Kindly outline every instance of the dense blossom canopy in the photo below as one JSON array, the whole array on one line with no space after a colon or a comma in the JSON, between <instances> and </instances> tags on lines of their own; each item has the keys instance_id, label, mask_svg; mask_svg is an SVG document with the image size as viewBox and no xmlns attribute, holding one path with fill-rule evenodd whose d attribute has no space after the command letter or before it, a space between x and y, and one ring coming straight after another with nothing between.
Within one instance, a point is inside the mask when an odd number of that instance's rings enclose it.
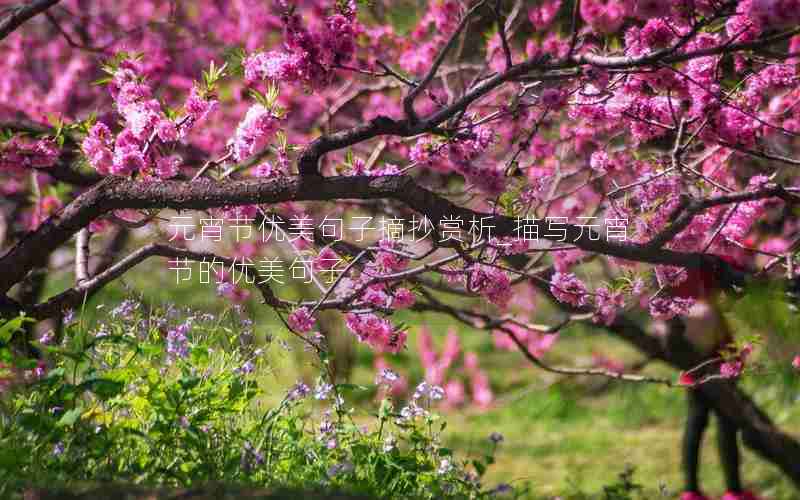
<instances>
[{"instance_id":1,"label":"dense blossom canopy","mask_svg":"<svg viewBox=\"0 0 800 500\"><path fill-rule=\"evenodd\" d=\"M687 313L696 298L673 293L687 278L686 269L708 268L725 288L744 274L794 280L798 237L800 98L797 69L800 56L800 2L789 0L605 0L513 2L433 0L414 18L393 2L263 1L202 2L65 0L39 13L4 35L0 79L0 189L4 197L0 291L5 314L24 311L38 319L60 315L148 256L228 262L217 292L233 301L248 297L247 283L234 280L236 270L257 276L260 266L243 266L278 251L311 256L310 268L316 276L303 301L289 300L258 276L252 281L267 303L282 314L290 328L317 346L315 313L323 309L339 309L351 334L380 353L396 353L405 347L406 331L391 318L398 309L432 310L495 333L498 347L522 346L536 359L555 342L557 328L533 324L538 295L552 298L569 312L583 314L599 325L613 325L625 311L640 309L661 320ZM190 237L167 240L159 209L200 209L229 223L276 226L303 219L315 229L327 218L373 217L381 237L368 241L334 237L319 230L286 241L222 240L210 251L194 247ZM17 301L14 287L77 234L76 286L42 303ZM155 241L93 276L82 267L90 233L101 239L130 226L149 228ZM453 354L438 360L427 343L421 349L431 381L442 384ZM473 398L489 398L476 361L464 356L474 381ZM481 297L484 301L466 306L441 293ZM403 219L401 238L384 231L390 219ZM462 399L464 388L454 384L446 389ZM180 352L181 332L169 341ZM320 279L336 270L337 280Z\"/></svg>"}]
</instances>

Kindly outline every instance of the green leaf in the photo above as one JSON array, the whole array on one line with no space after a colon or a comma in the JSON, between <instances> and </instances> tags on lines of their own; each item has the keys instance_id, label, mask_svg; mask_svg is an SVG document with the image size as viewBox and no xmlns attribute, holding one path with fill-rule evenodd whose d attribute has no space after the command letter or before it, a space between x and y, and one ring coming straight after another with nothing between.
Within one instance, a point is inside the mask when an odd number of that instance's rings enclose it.
<instances>
[{"instance_id":1,"label":"green leaf","mask_svg":"<svg viewBox=\"0 0 800 500\"><path fill-rule=\"evenodd\" d=\"M81 383L78 387L83 390L87 390L98 396L101 400L105 401L119 395L123 390L125 386L122 382L106 378L95 378Z\"/></svg>"},{"instance_id":2,"label":"green leaf","mask_svg":"<svg viewBox=\"0 0 800 500\"><path fill-rule=\"evenodd\" d=\"M197 386L201 381L200 377L194 376L188 376L180 378L179 382L183 390L190 390Z\"/></svg>"},{"instance_id":3,"label":"green leaf","mask_svg":"<svg viewBox=\"0 0 800 500\"><path fill-rule=\"evenodd\" d=\"M340 390L361 391L365 391L369 390L369 387L362 385L344 383L342 384L337 384L337 389Z\"/></svg>"},{"instance_id":4,"label":"green leaf","mask_svg":"<svg viewBox=\"0 0 800 500\"><path fill-rule=\"evenodd\" d=\"M77 406L77 407L64 413L60 419L57 424L58 427L65 427L74 425L80 418L81 414L83 413L83 409L81 406Z\"/></svg>"},{"instance_id":5,"label":"green leaf","mask_svg":"<svg viewBox=\"0 0 800 500\"><path fill-rule=\"evenodd\" d=\"M21 315L0 325L0 342L6 343L10 340L14 333L21 330L23 324L34 322L34 320L23 315Z\"/></svg>"}]
</instances>

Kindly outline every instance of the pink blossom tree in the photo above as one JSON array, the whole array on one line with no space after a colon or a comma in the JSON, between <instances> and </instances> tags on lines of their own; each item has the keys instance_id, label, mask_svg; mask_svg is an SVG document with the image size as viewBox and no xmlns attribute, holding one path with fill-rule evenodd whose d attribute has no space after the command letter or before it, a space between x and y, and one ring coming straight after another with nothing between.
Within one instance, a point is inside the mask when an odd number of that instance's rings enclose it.
<instances>
[{"instance_id":1,"label":"pink blossom tree","mask_svg":"<svg viewBox=\"0 0 800 500\"><path fill-rule=\"evenodd\" d=\"M24 314L37 320L57 319L148 258L220 263L219 292L228 300L242 300L252 290L316 351L326 350L324 339L314 334L319 310L339 311L355 338L387 359L405 347L407 332L392 320L397 309L438 313L492 334L501 348L517 348L530 363L555 373L672 384L619 369L548 366L540 359L566 325L584 321L624 339L650 358L663 360L688 373L704 360L676 334L675 320L692 308L692 299L668 293L699 268L714 276L715 286L736 295L750 279L797 288L800 102L800 2L793 0L603 0L481 1L430 0L406 32L391 23L392 2L269 2L35 0L2 10L0 32L5 57L0 62L0 317ZM742 430L746 443L800 484L800 442L774 425L742 391L713 378L697 388ZM211 250L192 245L206 225L169 238L164 220L175 212L225 221L228 226L269 228L275 239L219 240ZM312 278L307 298L287 299L256 262L277 245L311 258L306 266ZM375 219L380 237L368 240L324 231L321 224L330 218L348 219L366 213ZM40 295L55 255L71 249L74 285L48 298ZM489 403L492 393L472 353L464 359L474 398ZM427 346L429 376L440 379L459 351L457 338L440 358ZM552 300L562 311L547 324L533 323L536 302ZM150 241L119 258L132 228L147 232ZM641 311L664 322L662 336L651 335L638 318ZM739 374L747 356L743 352L726 361L724 376ZM481 298L465 306L464 296Z\"/></svg>"}]
</instances>

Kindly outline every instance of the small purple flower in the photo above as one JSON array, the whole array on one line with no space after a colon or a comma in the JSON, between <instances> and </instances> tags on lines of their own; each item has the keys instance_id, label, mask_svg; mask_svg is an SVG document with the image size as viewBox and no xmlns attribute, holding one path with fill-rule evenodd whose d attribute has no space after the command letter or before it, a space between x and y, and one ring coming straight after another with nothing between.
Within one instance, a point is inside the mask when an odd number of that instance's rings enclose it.
<instances>
[{"instance_id":1,"label":"small purple flower","mask_svg":"<svg viewBox=\"0 0 800 500\"><path fill-rule=\"evenodd\" d=\"M348 461L344 461L333 465L327 470L327 475L331 478L341 474L346 474L352 472L354 469L354 465Z\"/></svg>"},{"instance_id":2,"label":"small purple flower","mask_svg":"<svg viewBox=\"0 0 800 500\"><path fill-rule=\"evenodd\" d=\"M185 358L188 354L188 343L187 334L190 328L191 327L188 321L169 331L167 337L167 352L170 358L174 359L179 358Z\"/></svg>"},{"instance_id":3,"label":"small purple flower","mask_svg":"<svg viewBox=\"0 0 800 500\"><path fill-rule=\"evenodd\" d=\"M310 388L306 384L302 382L298 382L289 392L287 396L288 400L292 401L296 401L305 398L310 392Z\"/></svg>"},{"instance_id":4,"label":"small purple flower","mask_svg":"<svg viewBox=\"0 0 800 500\"><path fill-rule=\"evenodd\" d=\"M234 290L234 285L229 282L222 282L217 285L217 294L221 296L227 295L231 294Z\"/></svg>"},{"instance_id":5,"label":"small purple flower","mask_svg":"<svg viewBox=\"0 0 800 500\"><path fill-rule=\"evenodd\" d=\"M61 442L57 442L54 446L52 453L53 456L57 457L63 454L65 450L65 445Z\"/></svg>"},{"instance_id":6,"label":"small purple flower","mask_svg":"<svg viewBox=\"0 0 800 500\"><path fill-rule=\"evenodd\" d=\"M406 406L401 409L400 414L403 420L411 420L417 417L421 417L426 415L427 413L425 409L419 406L415 402L411 402Z\"/></svg>"},{"instance_id":7,"label":"small purple flower","mask_svg":"<svg viewBox=\"0 0 800 500\"><path fill-rule=\"evenodd\" d=\"M52 343L54 339L55 336L53 331L49 329L49 331L45 333L39 338L39 342L44 345L48 345Z\"/></svg>"},{"instance_id":8,"label":"small purple flower","mask_svg":"<svg viewBox=\"0 0 800 500\"><path fill-rule=\"evenodd\" d=\"M375 382L378 385L384 383L390 386L399 379L399 375L389 368L385 368L380 371Z\"/></svg>"},{"instance_id":9,"label":"small purple flower","mask_svg":"<svg viewBox=\"0 0 800 500\"><path fill-rule=\"evenodd\" d=\"M442 387L438 386L433 386L430 388L429 395L430 399L435 401L443 399L445 395L444 389Z\"/></svg>"},{"instance_id":10,"label":"small purple flower","mask_svg":"<svg viewBox=\"0 0 800 500\"><path fill-rule=\"evenodd\" d=\"M417 400L427 395L429 390L429 386L427 382L423 381L416 387L415 391L412 396L412 400Z\"/></svg>"},{"instance_id":11,"label":"small purple flower","mask_svg":"<svg viewBox=\"0 0 800 500\"><path fill-rule=\"evenodd\" d=\"M319 382L315 388L314 394L315 400L324 400L328 398L330 393L333 389L333 385L323 382Z\"/></svg>"},{"instance_id":12,"label":"small purple flower","mask_svg":"<svg viewBox=\"0 0 800 500\"><path fill-rule=\"evenodd\" d=\"M321 434L329 434L333 432L334 432L335 428L332 422L328 420L323 420L320 424L319 430Z\"/></svg>"},{"instance_id":13,"label":"small purple flower","mask_svg":"<svg viewBox=\"0 0 800 500\"><path fill-rule=\"evenodd\" d=\"M237 374L242 374L246 375L251 373L255 370L255 366L252 360L248 360L242 364L242 366L234 369L233 372Z\"/></svg>"},{"instance_id":14,"label":"small purple flower","mask_svg":"<svg viewBox=\"0 0 800 500\"><path fill-rule=\"evenodd\" d=\"M101 324L98 328L95 333L95 337L97 338L101 338L109 336L110 334L108 330L108 325L104 324Z\"/></svg>"},{"instance_id":15,"label":"small purple flower","mask_svg":"<svg viewBox=\"0 0 800 500\"><path fill-rule=\"evenodd\" d=\"M64 325L68 325L72 323L74 319L75 315L75 313L74 309L68 309L64 312L63 321Z\"/></svg>"},{"instance_id":16,"label":"small purple flower","mask_svg":"<svg viewBox=\"0 0 800 500\"><path fill-rule=\"evenodd\" d=\"M115 308L110 313L112 317L125 320L130 320L138 307L139 307L139 303L136 300L127 299L122 302Z\"/></svg>"},{"instance_id":17,"label":"small purple flower","mask_svg":"<svg viewBox=\"0 0 800 500\"><path fill-rule=\"evenodd\" d=\"M510 493L513 491L511 486L509 484L505 483L499 483L490 493L494 495L502 495Z\"/></svg>"}]
</instances>

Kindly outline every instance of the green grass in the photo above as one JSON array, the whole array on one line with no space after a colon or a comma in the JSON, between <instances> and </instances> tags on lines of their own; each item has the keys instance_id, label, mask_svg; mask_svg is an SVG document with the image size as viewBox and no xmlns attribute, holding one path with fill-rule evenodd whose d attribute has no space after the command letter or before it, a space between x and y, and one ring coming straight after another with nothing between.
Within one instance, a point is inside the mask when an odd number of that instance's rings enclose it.
<instances>
[{"instance_id":1,"label":"green grass","mask_svg":"<svg viewBox=\"0 0 800 500\"><path fill-rule=\"evenodd\" d=\"M636 468L635 480L647 488L646 498L661 498L661 487L674 494L682 487L679 450L685 403L682 389L581 378L567 379L537 370L518 354L494 350L488 333L457 326L440 315L403 313L398 318L411 326L408 352L388 359L414 383L422 379L422 371L416 358L416 327L426 324L440 343L450 327L457 327L465 349L480 352L482 367L487 370L498 399L495 407L483 413L471 408L447 412L448 427L445 436L447 444L463 456L481 456L490 445L487 436L498 431L506 437L499 449L496 463L488 472L486 483L528 484L536 496L545 495L579 499L585 493L597 494L630 464ZM115 283L84 307L89 317L101 302L108 309L133 291L144 295L150 303L169 302L219 312L225 305L214 293L213 285L174 285L172 274L161 264L149 263L127 277L125 283ZM313 356L285 331L272 311L252 300L245 306L256 325L257 338L266 344L270 370L262 382L273 389L276 400L299 377L314 376ZM751 378L744 384L783 429L796 433L800 426L800 383L796 374L786 371ZM632 362L641 358L626 344L596 330L581 327L565 330L555 349L547 355L548 363L587 367L594 351L617 359ZM781 472L746 449L742 466L745 482L766 498L781 499L799 498L797 492ZM725 489L714 445L716 429L712 424L703 451L701 476L707 491L718 496ZM372 353L361 344L355 348L352 382L368 384L373 380ZM675 373L663 365L647 366L648 373L675 377ZM372 407L371 394L361 395L366 411ZM293 349L287 351L276 339L284 339Z\"/></svg>"}]
</instances>

